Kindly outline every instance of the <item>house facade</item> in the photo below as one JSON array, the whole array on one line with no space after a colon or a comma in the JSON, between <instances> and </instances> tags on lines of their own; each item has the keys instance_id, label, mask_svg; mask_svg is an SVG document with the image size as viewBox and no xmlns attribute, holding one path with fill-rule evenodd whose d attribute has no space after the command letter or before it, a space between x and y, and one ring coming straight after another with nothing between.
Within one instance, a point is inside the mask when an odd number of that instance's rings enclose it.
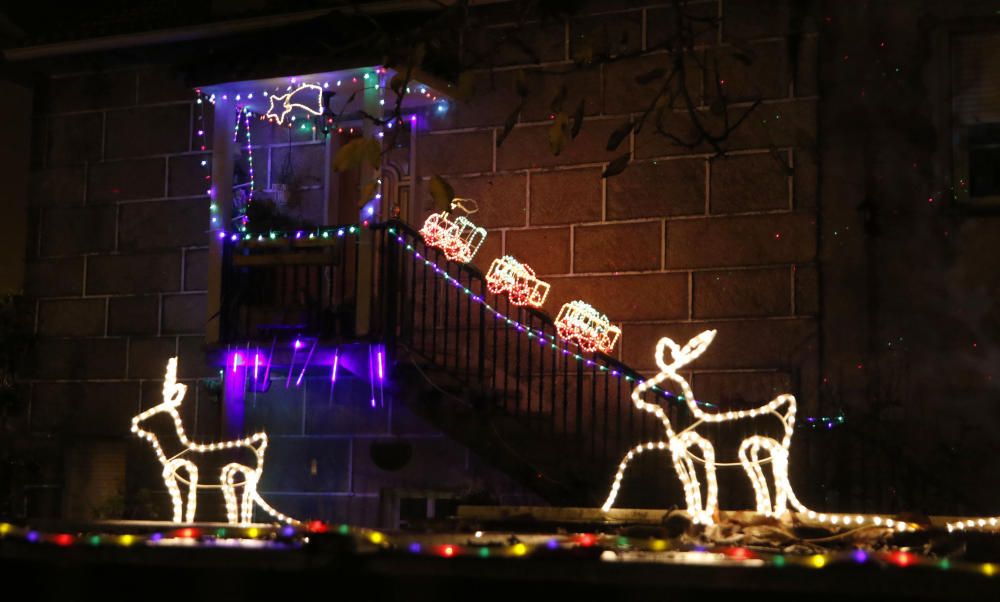
<instances>
[{"instance_id":1,"label":"house facade","mask_svg":"<svg viewBox=\"0 0 1000 602\"><path fill-rule=\"evenodd\" d=\"M314 56L276 66L258 50L234 67L227 52L259 36L271 44L287 41L301 24L269 15L258 30L235 27L184 44L151 34L122 46L85 40L11 45L6 51L8 115L25 115L4 144L12 189L11 222L10 290L23 292L24 322L34 340L20 376L19 406L9 414L10 458L18 457L14 511L30 516L140 518L169 508L154 456L128 429L131 417L160 401L166 359L175 355L188 392L182 414L189 432L208 441L265 429L271 439L261 492L284 512L309 518L392 527L451 516L460 503L600 505L587 491L611 485L604 458L618 457L645 432L628 401L633 380L655 374L655 342L665 335L682 342L709 328L719 331L712 346L686 373L699 399L734 409L790 391L800 400L791 476L810 505L866 511L995 512L1000 462L990 464L999 426L993 374L1000 346L992 123L1000 121L990 70L1000 59L1000 22L986 5L930 2L926 4L710 0L685 2L583 2L564 13L525 12L519 2L475 5L459 40L464 76L450 79L428 68L403 136L361 117L278 125L262 107L243 114L235 90L319 74L334 88L360 78L357 113L392 101L391 66L362 55ZM481 276L503 255L515 256L551 287L542 311L553 317L565 302L585 300L621 329L620 341L604 356L535 356L506 324L483 326L484 316L502 313L561 349L546 317L486 297ZM488 233L468 267L430 256L448 278L413 257L422 240L385 224L407 223L415 230L434 212L439 180L479 209L466 217ZM650 458L630 493L635 504L668 506L681 500L666 458ZM231 190L253 179L256 196L277 208L269 229L235 227ZM340 148L383 133L380 168L334 169ZM691 104L661 109L658 81L679 72ZM293 242L325 233L335 241L324 247ZM671 40L687 40L681 71ZM578 469L573 458L593 453L594 463ZM251 376L275 358L275 374ZM369 74L382 96L365 94Z\"/></svg>"}]
</instances>

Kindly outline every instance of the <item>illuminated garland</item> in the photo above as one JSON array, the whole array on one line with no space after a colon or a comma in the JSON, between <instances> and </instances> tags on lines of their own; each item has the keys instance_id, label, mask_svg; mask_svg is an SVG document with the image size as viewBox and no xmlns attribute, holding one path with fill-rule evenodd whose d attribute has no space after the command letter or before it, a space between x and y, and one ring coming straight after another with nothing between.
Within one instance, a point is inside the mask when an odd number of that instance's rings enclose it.
<instances>
[{"instance_id":1,"label":"illuminated garland","mask_svg":"<svg viewBox=\"0 0 1000 602\"><path fill-rule=\"evenodd\" d=\"M599 558L606 562L643 561L649 559L680 564L735 566L751 568L799 568L812 570L846 565L903 568L927 568L995 577L1000 570L996 563L984 563L928 557L902 550L874 552L859 549L813 554L776 554L738 546L700 547L653 537L628 537L611 534L579 533L534 538L529 542L522 542L508 534L468 534L452 543L441 543L441 536L389 536L376 530L313 521L297 527L287 525L282 527L260 526L214 528L185 527L163 531L136 533L47 532L0 522L0 539L15 539L34 545L95 547L112 546L121 547L187 545L260 547L267 544L285 549L302 547L313 535L326 534L351 538L359 544L358 553L388 551L445 558L528 558L562 552L573 554L577 549L593 549L601 552Z\"/></svg>"},{"instance_id":2,"label":"illuminated garland","mask_svg":"<svg viewBox=\"0 0 1000 602\"><path fill-rule=\"evenodd\" d=\"M514 305L521 306L542 307L550 289L549 284L536 278L534 270L527 265L521 263L512 256L508 255L494 260L485 278L488 290L492 293L497 294L508 293L508 297Z\"/></svg>"},{"instance_id":3,"label":"illuminated garland","mask_svg":"<svg viewBox=\"0 0 1000 602\"><path fill-rule=\"evenodd\" d=\"M783 393L765 405L746 410L706 413L695 401L694 393L689 384L678 372L705 352L716 336L716 330L707 330L695 336L682 347L666 336L656 344L655 360L660 372L649 380L638 384L630 396L636 408L652 414L662 423L666 440L643 443L630 450L621 461L602 511L610 510L617 496L628 464L638 455L645 451L669 449L676 473L683 487L688 512L694 523L713 524L718 507L718 488L714 445L694 430L703 423L718 423L769 417L776 418L784 430L781 441L763 435L752 435L743 440L738 451L739 463L717 464L721 467L741 466L750 480L755 492L757 512L767 516L783 516L789 504L809 519L822 523L883 527L900 531L912 530L914 526L891 518L878 516L870 517L817 513L805 507L796 497L788 476L789 449L795 423L796 403L794 396ZM695 422L679 433L674 432L668 416L660 405L647 403L642 398L642 393L667 379L679 385ZM775 489L773 504L762 466L770 462ZM706 483L704 500L695 462L703 464ZM691 452L692 446L699 449L698 455ZM767 457L761 458L760 451L767 451ZM669 347L670 353L669 363L665 353ZM779 408L786 408L783 414L778 412Z\"/></svg>"},{"instance_id":4,"label":"illuminated garland","mask_svg":"<svg viewBox=\"0 0 1000 602\"><path fill-rule=\"evenodd\" d=\"M162 475L173 503L173 522L193 522L195 518L198 488L222 489L229 524L247 524L251 522L254 504L279 521L291 524L300 522L277 511L264 501L256 489L263 471L264 455L268 441L266 433L260 432L238 440L205 444L194 443L186 436L178 409L187 391L186 385L176 382L177 360L176 356L168 361L162 393L163 402L133 417L131 431L148 442L153 448L163 468ZM185 456L190 452L202 453L237 449L242 448L252 451L257 464L252 467L233 462L226 464L222 469L219 486L199 484L199 473L197 464ZM139 426L152 416L165 413L172 418L176 435L183 450L168 458L156 435ZM186 506L179 487L178 480L188 486ZM243 488L241 499L237 499L236 490L241 484ZM178 473L182 468L187 474L187 480Z\"/></svg>"},{"instance_id":5,"label":"illuminated garland","mask_svg":"<svg viewBox=\"0 0 1000 602\"><path fill-rule=\"evenodd\" d=\"M606 354L610 354L621 335L621 329L610 323L609 319L587 303L577 300L563 305L555 321L559 336L564 340L578 343L582 349L589 352L600 351Z\"/></svg>"},{"instance_id":6,"label":"illuminated garland","mask_svg":"<svg viewBox=\"0 0 1000 602\"><path fill-rule=\"evenodd\" d=\"M947 529L949 533L956 530L989 531L996 531L1000 525L1000 517L991 517L987 518L969 519L947 523Z\"/></svg>"}]
</instances>

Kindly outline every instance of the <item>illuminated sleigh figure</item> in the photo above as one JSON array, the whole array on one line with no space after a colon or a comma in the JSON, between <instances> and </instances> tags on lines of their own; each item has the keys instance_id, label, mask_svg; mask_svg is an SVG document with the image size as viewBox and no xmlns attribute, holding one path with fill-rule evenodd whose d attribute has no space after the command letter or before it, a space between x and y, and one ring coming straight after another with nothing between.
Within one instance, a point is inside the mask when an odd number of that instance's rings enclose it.
<instances>
[{"instance_id":1,"label":"illuminated sleigh figure","mask_svg":"<svg viewBox=\"0 0 1000 602\"><path fill-rule=\"evenodd\" d=\"M173 522L194 522L198 490L204 488L221 489L224 497L228 522L232 524L251 524L254 504L279 521L294 525L300 522L277 511L264 501L256 490L263 470L264 456L268 441L266 433L260 432L239 440L202 444L190 441L184 430L178 408L183 401L187 389L186 385L176 382L177 357L168 360L162 395L163 402L133 417L131 431L151 444L163 468L162 475L173 504ZM195 461L186 456L192 452L202 454L227 450L238 450L242 448L251 451L255 459L255 467L233 462L228 463L222 469L218 485L200 484L198 467ZM152 417L164 413L172 418L176 436L181 451L168 458L157 435L139 426ZM186 510L178 481L188 485ZM237 489L241 485L244 489L238 500ZM187 480L179 474L182 469L187 475Z\"/></svg>"},{"instance_id":2,"label":"illuminated sleigh figure","mask_svg":"<svg viewBox=\"0 0 1000 602\"><path fill-rule=\"evenodd\" d=\"M582 301L574 301L563 305L555 321L558 335L564 340L578 343L583 350L590 352L599 351L610 354L621 334L621 329L610 323L607 317L588 304Z\"/></svg>"},{"instance_id":3,"label":"illuminated sleigh figure","mask_svg":"<svg viewBox=\"0 0 1000 602\"><path fill-rule=\"evenodd\" d=\"M766 420L776 421L783 431L781 440L756 434L744 438L738 450L738 463L730 462L718 466L741 466L748 476L755 493L757 513L777 517L786 513L788 504L809 519L822 523L847 526L867 524L906 531L907 523L879 516L868 517L818 513L807 508L798 500L789 481L788 470L789 449L794 429L796 410L796 398L789 394L779 395L768 403L751 409L712 413L703 411L698 405L689 384L677 371L703 354L716 336L716 330L709 330L696 335L683 348L669 338L664 337L657 342L655 357L659 372L656 376L639 384L632 392L631 399L636 408L652 414L663 424L666 440L647 442L632 448L622 459L607 499L602 507L605 512L610 510L616 498L628 464L639 454L656 449L670 451L675 470L683 488L688 512L694 523L713 524L718 502L718 487L716 476L715 448L709 440L696 432L696 428L705 423L718 423L740 420L759 422ZM668 379L680 386L685 403L695 419L694 423L680 432L674 431L667 415L659 404L642 401L641 394ZM774 486L773 503L762 465L770 463ZM704 501L696 462L704 465L706 488ZM671 354L669 364L665 353L668 348ZM690 448L698 448L700 455L693 454Z\"/></svg>"},{"instance_id":4,"label":"illuminated sleigh figure","mask_svg":"<svg viewBox=\"0 0 1000 602\"><path fill-rule=\"evenodd\" d=\"M419 232L422 236L426 245L441 249L449 260L464 263L471 261L486 238L487 233L484 228L478 227L462 215L451 220L447 211L429 216Z\"/></svg>"},{"instance_id":5,"label":"illuminated sleigh figure","mask_svg":"<svg viewBox=\"0 0 1000 602\"><path fill-rule=\"evenodd\" d=\"M550 288L549 284L536 278L534 270L528 266L519 262L511 256L508 255L494 260L486 276L487 287L489 291L495 294L501 294L506 292L511 303L518 306L524 306L541 307L548 295Z\"/></svg>"}]
</instances>

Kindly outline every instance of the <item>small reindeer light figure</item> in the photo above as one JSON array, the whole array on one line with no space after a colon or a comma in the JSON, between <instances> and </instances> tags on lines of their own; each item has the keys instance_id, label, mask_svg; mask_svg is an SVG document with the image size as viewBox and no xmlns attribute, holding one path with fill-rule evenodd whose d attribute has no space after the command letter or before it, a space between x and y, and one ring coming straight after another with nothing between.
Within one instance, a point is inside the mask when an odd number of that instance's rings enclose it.
<instances>
[{"instance_id":1,"label":"small reindeer light figure","mask_svg":"<svg viewBox=\"0 0 1000 602\"><path fill-rule=\"evenodd\" d=\"M254 504L279 521L294 525L300 522L277 511L264 501L256 490L263 470L265 452L268 440L266 433L260 432L239 440L204 444L192 442L186 435L178 409L187 391L186 385L176 382L177 357L168 359L163 390L163 402L133 417L131 431L151 444L163 468L162 475L173 504L173 522L193 522L196 514L198 488L220 488L223 493L229 524L251 524ZM226 464L221 471L219 485L200 485L198 465L187 455L192 452L201 454L243 448L251 451L256 461L253 467L233 462ZM159 414L165 414L172 418L181 451L168 457L158 437L141 426L145 421ZM188 486L186 509L178 481ZM242 484L243 490L238 501L236 490ZM182 469L187 475L186 479L181 476Z\"/></svg>"},{"instance_id":2,"label":"small reindeer light figure","mask_svg":"<svg viewBox=\"0 0 1000 602\"><path fill-rule=\"evenodd\" d=\"M669 449L677 475L681 482L689 515L695 523L713 524L718 504L718 486L716 476L715 446L694 430L702 424L741 420L761 421L776 420L783 431L782 440L760 435L747 436L738 448L738 462L729 462L718 466L742 466L754 488L757 512L770 516L782 516L790 505L809 519L824 523L849 525L866 523L904 531L909 527L906 523L879 516L854 516L818 513L808 509L797 499L788 477L789 448L794 430L796 407L795 396L783 393L766 404L751 409L713 413L703 411L697 404L691 386L677 371L704 353L716 336L716 330L707 330L695 336L682 347L666 336L657 342L655 358L660 373L640 384L632 391L631 398L636 408L653 414L663 424L666 440L643 443L630 450L622 460L602 510L606 512L614 505L628 463L638 454L655 449ZM642 393L668 379L679 385L688 408L696 420L680 433L673 430L666 412L658 405L642 401ZM770 464L775 488L773 503L762 465ZM704 500L696 462L704 464L705 494ZM691 448L698 448L700 456L692 453ZM666 357L667 348L670 352L670 362Z\"/></svg>"}]
</instances>

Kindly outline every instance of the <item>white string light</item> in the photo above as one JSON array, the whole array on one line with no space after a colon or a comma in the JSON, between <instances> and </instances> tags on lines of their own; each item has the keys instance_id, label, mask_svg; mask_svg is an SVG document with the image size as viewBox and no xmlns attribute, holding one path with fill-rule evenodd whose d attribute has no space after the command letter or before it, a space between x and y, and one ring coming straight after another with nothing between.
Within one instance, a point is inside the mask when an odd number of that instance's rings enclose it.
<instances>
[{"instance_id":1,"label":"white string light","mask_svg":"<svg viewBox=\"0 0 1000 602\"><path fill-rule=\"evenodd\" d=\"M607 354L611 352L618 340L621 334L620 328L610 323L608 318L590 305L583 301L577 300L563 305L555 321L558 335L563 339L571 342L575 341L584 350L588 352L600 351Z\"/></svg>"},{"instance_id":2,"label":"white string light","mask_svg":"<svg viewBox=\"0 0 1000 602\"><path fill-rule=\"evenodd\" d=\"M962 531L966 530L979 531L992 531L997 530L1000 525L1000 517L988 517L986 518L969 519L946 523L947 530L950 532L957 530Z\"/></svg>"},{"instance_id":3,"label":"white string light","mask_svg":"<svg viewBox=\"0 0 1000 602\"><path fill-rule=\"evenodd\" d=\"M278 521L290 524L300 524L297 520L280 513L264 501L256 489L263 471L264 455L268 441L266 433L260 432L238 440L212 443L196 443L187 438L178 409L187 391L186 385L176 382L177 366L177 357L168 359L162 395L163 402L133 417L131 431L151 444L163 468L162 474L173 504L173 522L194 522L197 504L197 493L200 488L221 489L224 497L228 523L233 524L251 524L254 503ZM204 453L243 448L252 451L256 459L255 467L232 462L225 465L221 472L219 485L209 485L199 484L199 474L196 462L186 456L189 452ZM155 434L140 427L141 423L158 414L166 414L172 419L177 436L183 449L172 457L168 457ZM178 481L188 486L186 509L181 493ZM236 489L242 485L243 489L241 499L237 502ZM187 473L186 480L178 473L183 468Z\"/></svg>"},{"instance_id":4,"label":"white string light","mask_svg":"<svg viewBox=\"0 0 1000 602\"><path fill-rule=\"evenodd\" d=\"M880 516L871 517L818 513L805 507L796 497L788 477L789 448L794 430L796 403L794 395L782 394L766 404L747 410L719 412L706 412L696 403L694 393L688 382L677 371L702 355L717 335L715 330L707 330L695 336L683 348L666 336L660 339L656 347L655 360L660 373L641 383L631 392L631 399L636 408L652 414L662 423L667 440L643 443L630 450L620 463L608 496L601 510L610 511L618 494L627 466L637 455L650 450L670 450L675 470L683 488L688 512L694 523L713 524L718 505L717 467L742 466L754 488L757 513L777 517L786 514L789 504L810 521L846 526L867 524L904 531L910 528L907 523ZM714 447L709 440L694 431L702 423L717 423L775 417L783 429L782 440L762 435L753 435L743 439L738 452L738 462L716 464ZM672 428L668 417L660 405L643 401L642 393L668 379L681 387L684 401L696 422L677 434ZM771 463L775 493L773 503L762 466ZM703 464L706 484L704 501L696 463ZM700 449L700 456L691 452L692 446ZM671 362L667 362L666 351L669 347ZM769 454L761 459L761 450Z\"/></svg>"},{"instance_id":5,"label":"white string light","mask_svg":"<svg viewBox=\"0 0 1000 602\"><path fill-rule=\"evenodd\" d=\"M323 111L322 97L323 89L319 84L303 84L297 88L279 96L274 94L268 95L269 107L266 113L266 117L275 119L278 124L282 124L286 116L295 108L300 108L314 115L320 115ZM315 94L315 102L313 102L313 94Z\"/></svg>"},{"instance_id":6,"label":"white string light","mask_svg":"<svg viewBox=\"0 0 1000 602\"><path fill-rule=\"evenodd\" d=\"M509 255L494 260L486 276L487 287L490 292L497 294L508 293L508 298L514 305L523 306L542 307L550 289L549 284L536 278L534 270Z\"/></svg>"}]
</instances>

